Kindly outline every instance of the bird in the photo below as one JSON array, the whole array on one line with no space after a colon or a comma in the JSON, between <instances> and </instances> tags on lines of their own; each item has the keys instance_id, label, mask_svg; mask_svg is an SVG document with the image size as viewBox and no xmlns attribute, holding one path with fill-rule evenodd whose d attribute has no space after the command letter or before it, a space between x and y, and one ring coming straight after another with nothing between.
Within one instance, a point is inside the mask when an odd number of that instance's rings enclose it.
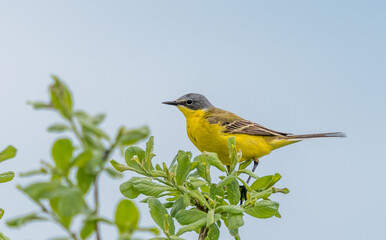
<instances>
[{"instance_id":1,"label":"bird","mask_svg":"<svg viewBox=\"0 0 386 240\"><path fill-rule=\"evenodd\" d=\"M339 132L308 134L295 135L288 133L272 130L261 125L245 119L231 112L217 108L211 104L205 96L197 93L188 93L173 101L166 101L161 103L176 106L184 115L186 119L187 134L192 143L202 152L215 152L223 164L229 166L231 161L229 156L228 143L228 138L235 137L235 146L237 151L241 151L242 155L240 162L253 160L254 164L252 170L254 172L259 162L260 158L270 153L274 150L306 139L314 138L337 137L345 137L345 133ZM249 176L247 182L248 184L251 177Z\"/></svg>"}]
</instances>

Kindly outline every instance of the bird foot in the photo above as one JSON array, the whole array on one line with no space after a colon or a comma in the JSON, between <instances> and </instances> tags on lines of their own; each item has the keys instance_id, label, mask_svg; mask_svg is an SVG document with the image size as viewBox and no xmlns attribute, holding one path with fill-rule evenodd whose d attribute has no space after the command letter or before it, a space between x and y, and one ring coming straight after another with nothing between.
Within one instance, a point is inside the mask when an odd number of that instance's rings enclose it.
<instances>
[{"instance_id":1,"label":"bird foot","mask_svg":"<svg viewBox=\"0 0 386 240\"><path fill-rule=\"evenodd\" d=\"M240 205L242 205L244 200L247 200L247 190L245 186L244 185L240 185L242 186L239 186L240 192Z\"/></svg>"}]
</instances>

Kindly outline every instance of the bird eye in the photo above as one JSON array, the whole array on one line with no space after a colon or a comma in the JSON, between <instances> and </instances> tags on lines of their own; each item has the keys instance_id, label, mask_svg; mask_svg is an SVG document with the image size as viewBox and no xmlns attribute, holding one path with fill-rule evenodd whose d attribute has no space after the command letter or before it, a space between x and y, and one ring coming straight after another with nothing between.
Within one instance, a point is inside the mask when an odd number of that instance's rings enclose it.
<instances>
[{"instance_id":1,"label":"bird eye","mask_svg":"<svg viewBox=\"0 0 386 240\"><path fill-rule=\"evenodd\" d=\"M188 104L186 105L190 105L194 102L193 101L189 99L189 101L188 99L186 103Z\"/></svg>"}]
</instances>

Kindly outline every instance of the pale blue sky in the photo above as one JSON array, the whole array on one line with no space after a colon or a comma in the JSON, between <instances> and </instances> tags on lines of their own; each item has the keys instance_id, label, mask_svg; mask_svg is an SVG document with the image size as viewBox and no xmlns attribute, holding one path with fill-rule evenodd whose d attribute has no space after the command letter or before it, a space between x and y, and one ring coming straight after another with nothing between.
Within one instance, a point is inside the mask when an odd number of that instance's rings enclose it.
<instances>
[{"instance_id":1,"label":"pale blue sky","mask_svg":"<svg viewBox=\"0 0 386 240\"><path fill-rule=\"evenodd\" d=\"M186 137L184 117L177 109L159 104L165 100L172 100L188 92L197 92L206 95L215 106L231 111L275 130L296 133L309 133L329 131L345 131L349 138L310 140L283 148L262 159L256 174L261 175L279 172L283 177L279 185L288 187L292 193L273 197L281 203L281 219L258 220L247 217L241 232L242 239L384 239L386 220L386 161L384 152L386 128L386 72L386 3L381 1L123 1L0 1L0 149L11 143L20 150L14 160L1 164L0 171L11 169L19 173L38 166L40 160L49 158L49 146L57 136L45 132L46 126L59 120L53 113L34 111L24 103L28 100L47 99L47 87L50 83L49 74L55 73L65 80L73 91L76 108L86 109L93 113L104 112L109 114L104 126L111 135L122 124L132 127L148 124L155 138L156 162L170 162L178 149L199 153ZM7 210L5 220L33 209L33 204L15 188L15 184L26 184L32 180L16 177L12 183L1 185L0 206ZM60 229L50 224L31 224L19 230L5 229L4 218L0 223L0 230L8 234L13 240L43 239L60 234ZM118 187L123 180L114 181L102 178L102 213L109 217L121 196ZM141 209L143 226L154 225L150 219L146 205L138 203ZM103 231L104 239L116 239L115 229L105 227ZM222 227L220 239L231 239L226 229ZM194 239L192 235L187 235L186 239ZM116 160L124 160L116 154Z\"/></svg>"}]
</instances>

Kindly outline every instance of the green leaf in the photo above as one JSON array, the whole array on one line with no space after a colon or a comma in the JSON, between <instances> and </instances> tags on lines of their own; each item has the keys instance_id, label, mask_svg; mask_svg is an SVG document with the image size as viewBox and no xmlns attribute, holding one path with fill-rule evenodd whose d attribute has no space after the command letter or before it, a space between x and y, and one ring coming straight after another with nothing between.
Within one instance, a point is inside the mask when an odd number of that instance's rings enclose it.
<instances>
[{"instance_id":1,"label":"green leaf","mask_svg":"<svg viewBox=\"0 0 386 240\"><path fill-rule=\"evenodd\" d=\"M189 206L190 202L190 198L189 194L185 192L183 195L183 201L185 206Z\"/></svg>"},{"instance_id":2,"label":"green leaf","mask_svg":"<svg viewBox=\"0 0 386 240\"><path fill-rule=\"evenodd\" d=\"M136 155L141 162L144 158L145 160L145 151L139 147L135 146L131 146L127 148L125 152L125 160L128 165L130 164L130 160L131 162Z\"/></svg>"},{"instance_id":3,"label":"green leaf","mask_svg":"<svg viewBox=\"0 0 386 240\"><path fill-rule=\"evenodd\" d=\"M206 185L201 185L200 188L201 192L205 195L209 194L210 193L210 189L208 185L204 184Z\"/></svg>"},{"instance_id":4,"label":"green leaf","mask_svg":"<svg viewBox=\"0 0 386 240\"><path fill-rule=\"evenodd\" d=\"M3 216L5 211L4 210L0 208L0 220Z\"/></svg>"},{"instance_id":5,"label":"green leaf","mask_svg":"<svg viewBox=\"0 0 386 240\"><path fill-rule=\"evenodd\" d=\"M229 201L229 203L233 205L237 205L240 200L241 196L238 182L235 178L233 181L228 184L227 185L227 198Z\"/></svg>"},{"instance_id":6,"label":"green leaf","mask_svg":"<svg viewBox=\"0 0 386 240\"><path fill-rule=\"evenodd\" d=\"M257 200L261 198L268 198L272 193L272 189L271 188L261 191L258 192L253 190L254 191L249 192L250 194L250 199L255 200Z\"/></svg>"},{"instance_id":7,"label":"green leaf","mask_svg":"<svg viewBox=\"0 0 386 240\"><path fill-rule=\"evenodd\" d=\"M132 177L130 180L120 185L120 190L123 195L128 198L133 199L137 197L140 193L139 191L134 188L133 182L137 181L138 180L142 178L138 177Z\"/></svg>"},{"instance_id":8,"label":"green leaf","mask_svg":"<svg viewBox=\"0 0 386 240\"><path fill-rule=\"evenodd\" d=\"M97 126L91 122L86 121L82 120L79 120L79 122L82 127L83 131L91 134L99 138L103 138L107 140L109 140L110 139L108 135L102 130Z\"/></svg>"},{"instance_id":9,"label":"green leaf","mask_svg":"<svg viewBox=\"0 0 386 240\"><path fill-rule=\"evenodd\" d=\"M76 179L77 177L77 184L79 188L84 194L88 192L89 189L95 178L95 175L87 173L84 168L79 168L77 172Z\"/></svg>"},{"instance_id":10,"label":"green leaf","mask_svg":"<svg viewBox=\"0 0 386 240\"><path fill-rule=\"evenodd\" d=\"M179 151L179 153L177 157L177 163L178 161L176 176L177 185L183 185L184 182L190 171L190 161L189 157L185 152L181 151Z\"/></svg>"},{"instance_id":11,"label":"green leaf","mask_svg":"<svg viewBox=\"0 0 386 240\"><path fill-rule=\"evenodd\" d=\"M9 238L2 233L0 231L0 240L11 240Z\"/></svg>"},{"instance_id":12,"label":"green leaf","mask_svg":"<svg viewBox=\"0 0 386 240\"><path fill-rule=\"evenodd\" d=\"M133 171L137 171L138 170L129 167L125 165L119 163L114 160L111 160L110 162L113 167L118 171L121 172L129 170Z\"/></svg>"},{"instance_id":13,"label":"green leaf","mask_svg":"<svg viewBox=\"0 0 386 240\"><path fill-rule=\"evenodd\" d=\"M208 235L207 236L205 240L217 240L219 239L219 235L220 235L219 229L216 224L213 224L209 229Z\"/></svg>"},{"instance_id":14,"label":"green leaf","mask_svg":"<svg viewBox=\"0 0 386 240\"><path fill-rule=\"evenodd\" d=\"M263 200L258 202L257 202L254 207L248 208L245 209L245 212L250 215L257 218L269 218L279 213L278 211L279 205L278 203L273 201L267 200Z\"/></svg>"},{"instance_id":15,"label":"green leaf","mask_svg":"<svg viewBox=\"0 0 386 240\"><path fill-rule=\"evenodd\" d=\"M57 197L62 195L65 188L59 181L52 181L50 182L40 182L34 183L24 188L20 188L21 190L27 194L33 199L37 201L40 199L49 199Z\"/></svg>"},{"instance_id":16,"label":"green leaf","mask_svg":"<svg viewBox=\"0 0 386 240\"><path fill-rule=\"evenodd\" d=\"M290 192L288 188L282 188L284 189L278 188L274 188L271 190L275 193L280 192L278 193L288 194Z\"/></svg>"},{"instance_id":17,"label":"green leaf","mask_svg":"<svg viewBox=\"0 0 386 240\"><path fill-rule=\"evenodd\" d=\"M106 167L104 170L109 176L113 178L118 179L123 177L122 173L121 173L114 169L110 167Z\"/></svg>"},{"instance_id":18,"label":"green leaf","mask_svg":"<svg viewBox=\"0 0 386 240\"><path fill-rule=\"evenodd\" d=\"M224 188L219 186L215 184L211 184L210 187L210 189L209 194L212 199L215 199L216 197L217 196L224 197Z\"/></svg>"},{"instance_id":19,"label":"green leaf","mask_svg":"<svg viewBox=\"0 0 386 240\"><path fill-rule=\"evenodd\" d=\"M74 158L71 164L72 165L79 166L77 167L82 167L86 164L93 158L93 154L92 150L88 149L87 149Z\"/></svg>"},{"instance_id":20,"label":"green leaf","mask_svg":"<svg viewBox=\"0 0 386 240\"><path fill-rule=\"evenodd\" d=\"M178 212L175 216L175 217L180 224L183 225L187 225L195 222L203 218L207 219L207 214L204 212L197 209L194 209L186 210L183 209L179 211ZM206 225L206 222L205 223Z\"/></svg>"},{"instance_id":21,"label":"green leaf","mask_svg":"<svg viewBox=\"0 0 386 240\"><path fill-rule=\"evenodd\" d=\"M125 232L130 232L134 231L137 227L139 219L139 212L137 208L133 202L127 199L124 199L118 204L115 215L115 222L117 226L119 231L121 234Z\"/></svg>"},{"instance_id":22,"label":"green leaf","mask_svg":"<svg viewBox=\"0 0 386 240\"><path fill-rule=\"evenodd\" d=\"M237 229L244 225L243 216L243 214L229 214L227 220L229 230L230 229Z\"/></svg>"},{"instance_id":23,"label":"green leaf","mask_svg":"<svg viewBox=\"0 0 386 240\"><path fill-rule=\"evenodd\" d=\"M216 153L204 152L204 154L207 158L207 160L210 164L211 165L217 168L221 171L226 172L226 169L224 165L219 159Z\"/></svg>"},{"instance_id":24,"label":"green leaf","mask_svg":"<svg viewBox=\"0 0 386 240\"><path fill-rule=\"evenodd\" d=\"M46 174L49 172L44 168L42 166L42 168L35 170L33 170L25 172L19 174L20 177L26 177L33 176L41 174Z\"/></svg>"},{"instance_id":25,"label":"green leaf","mask_svg":"<svg viewBox=\"0 0 386 240\"><path fill-rule=\"evenodd\" d=\"M141 192L143 194L149 196L154 196L156 197L163 193L167 191L173 191L174 189L173 187L165 186L155 183L147 179L140 179L138 180L133 182L134 188Z\"/></svg>"},{"instance_id":26,"label":"green leaf","mask_svg":"<svg viewBox=\"0 0 386 240\"><path fill-rule=\"evenodd\" d=\"M8 221L7 222L7 226L11 227L15 227L17 228L22 226L33 221L40 221L47 220L49 219L40 216L36 213L32 213L27 215L17 217L12 219Z\"/></svg>"},{"instance_id":27,"label":"green leaf","mask_svg":"<svg viewBox=\"0 0 386 240\"><path fill-rule=\"evenodd\" d=\"M196 199L199 203L208 208L209 208L209 205L207 201L199 190L195 189L189 189L190 191L188 192L190 196Z\"/></svg>"},{"instance_id":28,"label":"green leaf","mask_svg":"<svg viewBox=\"0 0 386 240\"><path fill-rule=\"evenodd\" d=\"M92 118L92 123L96 125L98 125L103 122L106 117L106 114L102 113L101 113L99 114L98 114L93 117Z\"/></svg>"},{"instance_id":29,"label":"green leaf","mask_svg":"<svg viewBox=\"0 0 386 240\"><path fill-rule=\"evenodd\" d=\"M69 166L70 160L72 157L73 151L74 149L72 143L69 139L58 139L54 144L52 148L52 156L58 168L64 171L67 171L67 167Z\"/></svg>"},{"instance_id":30,"label":"green leaf","mask_svg":"<svg viewBox=\"0 0 386 240\"><path fill-rule=\"evenodd\" d=\"M270 188L272 186L281 179L281 175L279 173L275 173L269 186Z\"/></svg>"},{"instance_id":31,"label":"green leaf","mask_svg":"<svg viewBox=\"0 0 386 240\"><path fill-rule=\"evenodd\" d=\"M206 186L207 182L204 181L200 179L198 179L194 177L189 177L189 181L191 184L193 188L198 188L204 186Z\"/></svg>"},{"instance_id":32,"label":"green leaf","mask_svg":"<svg viewBox=\"0 0 386 240\"><path fill-rule=\"evenodd\" d=\"M85 221L81 229L80 235L83 240L88 238L95 230L95 222L91 222Z\"/></svg>"},{"instance_id":33,"label":"green leaf","mask_svg":"<svg viewBox=\"0 0 386 240\"><path fill-rule=\"evenodd\" d=\"M230 159L230 169L232 173L234 169L238 162L237 154L235 145L236 145L235 141L235 137L229 137L228 140L228 147Z\"/></svg>"},{"instance_id":34,"label":"green leaf","mask_svg":"<svg viewBox=\"0 0 386 240\"><path fill-rule=\"evenodd\" d=\"M222 213L224 212L232 214L241 214L245 210L241 207L233 205L222 205L224 206L220 206L215 209L215 212L218 213Z\"/></svg>"},{"instance_id":35,"label":"green leaf","mask_svg":"<svg viewBox=\"0 0 386 240\"><path fill-rule=\"evenodd\" d=\"M148 227L142 228L144 227L140 227L136 229L138 230L137 231L147 232L151 233L155 235L159 235L160 233L159 229L156 227Z\"/></svg>"},{"instance_id":36,"label":"green leaf","mask_svg":"<svg viewBox=\"0 0 386 240\"><path fill-rule=\"evenodd\" d=\"M273 176L272 175L268 175L257 179L250 187L254 190L264 190L268 188L271 183Z\"/></svg>"},{"instance_id":37,"label":"green leaf","mask_svg":"<svg viewBox=\"0 0 386 240\"><path fill-rule=\"evenodd\" d=\"M152 170L154 169L151 162L152 158L156 155L153 153L154 143L154 136L151 136L146 144L146 146L145 161L147 170Z\"/></svg>"},{"instance_id":38,"label":"green leaf","mask_svg":"<svg viewBox=\"0 0 386 240\"><path fill-rule=\"evenodd\" d=\"M271 187L278 181L281 179L281 175L278 173L274 174L276 175L270 175L259 178L251 185L251 189L256 190L263 190L267 189Z\"/></svg>"},{"instance_id":39,"label":"green leaf","mask_svg":"<svg viewBox=\"0 0 386 240\"><path fill-rule=\"evenodd\" d=\"M197 161L193 161L191 164L190 170L192 171L193 170L201 163Z\"/></svg>"},{"instance_id":40,"label":"green leaf","mask_svg":"<svg viewBox=\"0 0 386 240\"><path fill-rule=\"evenodd\" d=\"M0 162L4 161L11 158L15 157L17 150L13 146L9 146L1 152L0 153Z\"/></svg>"},{"instance_id":41,"label":"green leaf","mask_svg":"<svg viewBox=\"0 0 386 240\"><path fill-rule=\"evenodd\" d=\"M35 102L28 101L27 103L28 105L32 105L32 106L35 110L44 109L51 109L54 107L50 104L49 104L42 102L37 101Z\"/></svg>"},{"instance_id":42,"label":"green leaf","mask_svg":"<svg viewBox=\"0 0 386 240\"><path fill-rule=\"evenodd\" d=\"M247 160L241 163L240 162L239 169L240 170L241 170L245 169L249 166L252 161L252 159L248 160Z\"/></svg>"},{"instance_id":43,"label":"green leaf","mask_svg":"<svg viewBox=\"0 0 386 240\"><path fill-rule=\"evenodd\" d=\"M54 107L62 114L62 116L69 120L71 119L72 115L72 99L71 94L67 87L60 81L58 77L54 76L52 76L54 82L55 83L50 86L51 98L51 102Z\"/></svg>"},{"instance_id":44,"label":"green leaf","mask_svg":"<svg viewBox=\"0 0 386 240\"><path fill-rule=\"evenodd\" d=\"M166 207L164 208L171 208L172 207L174 203L172 202L167 202L162 204ZM168 199L165 200L169 201L169 197Z\"/></svg>"},{"instance_id":45,"label":"green leaf","mask_svg":"<svg viewBox=\"0 0 386 240\"><path fill-rule=\"evenodd\" d=\"M173 204L171 211L171 216L174 217L175 217L175 215L182 209L184 209L188 206L186 205L185 205L183 197L180 197L180 198L176 200Z\"/></svg>"},{"instance_id":46,"label":"green leaf","mask_svg":"<svg viewBox=\"0 0 386 240\"><path fill-rule=\"evenodd\" d=\"M73 187L69 188L68 187L62 197L59 198L58 205L58 213L63 217L72 217L78 214L82 211L84 205L83 196L82 192L77 188Z\"/></svg>"},{"instance_id":47,"label":"green leaf","mask_svg":"<svg viewBox=\"0 0 386 240\"><path fill-rule=\"evenodd\" d=\"M234 240L240 240L240 235L239 237L238 229L236 228L229 228L229 231L231 235L232 236L236 239Z\"/></svg>"},{"instance_id":48,"label":"green leaf","mask_svg":"<svg viewBox=\"0 0 386 240\"><path fill-rule=\"evenodd\" d=\"M90 132L84 132L84 140L88 147L99 150L104 150L104 146L98 137L94 135L89 133Z\"/></svg>"},{"instance_id":49,"label":"green leaf","mask_svg":"<svg viewBox=\"0 0 386 240\"><path fill-rule=\"evenodd\" d=\"M168 233L172 235L174 235L175 229L173 220L169 215L166 209L157 198L151 197L148 202L150 211L150 213L154 221L159 227L165 231L165 220L169 221L168 222L169 229ZM167 219L164 218L167 217Z\"/></svg>"},{"instance_id":50,"label":"green leaf","mask_svg":"<svg viewBox=\"0 0 386 240\"><path fill-rule=\"evenodd\" d=\"M169 236L170 240L186 240L183 238L181 238L177 236L173 235Z\"/></svg>"},{"instance_id":51,"label":"green leaf","mask_svg":"<svg viewBox=\"0 0 386 240\"><path fill-rule=\"evenodd\" d=\"M235 173L231 173L230 175L223 179L217 184L219 187L223 187L227 185L236 179L236 175Z\"/></svg>"},{"instance_id":52,"label":"green leaf","mask_svg":"<svg viewBox=\"0 0 386 240\"><path fill-rule=\"evenodd\" d=\"M208 218L204 217L192 223L180 228L177 233L177 236L179 236L184 233L190 231L196 231L200 228L206 225L207 221L207 219Z\"/></svg>"},{"instance_id":53,"label":"green leaf","mask_svg":"<svg viewBox=\"0 0 386 240\"><path fill-rule=\"evenodd\" d=\"M72 129L67 125L65 124L54 124L50 126L49 126L47 130L49 132L61 133Z\"/></svg>"},{"instance_id":54,"label":"green leaf","mask_svg":"<svg viewBox=\"0 0 386 240\"><path fill-rule=\"evenodd\" d=\"M0 183L3 183L11 181L14 177L15 176L14 172L10 171L4 173L0 173Z\"/></svg>"},{"instance_id":55,"label":"green leaf","mask_svg":"<svg viewBox=\"0 0 386 240\"><path fill-rule=\"evenodd\" d=\"M200 162L197 166L196 168L199 175L199 176L208 181L207 173L206 170L206 166L203 165L206 164L205 162L203 163Z\"/></svg>"},{"instance_id":56,"label":"green leaf","mask_svg":"<svg viewBox=\"0 0 386 240\"><path fill-rule=\"evenodd\" d=\"M238 173L244 173L250 176L255 179L258 179L258 176L254 174L251 170L247 169L241 169L243 170L238 170Z\"/></svg>"},{"instance_id":57,"label":"green leaf","mask_svg":"<svg viewBox=\"0 0 386 240\"><path fill-rule=\"evenodd\" d=\"M65 217L60 215L58 209L58 205L60 198L61 197L55 197L57 198L52 198L49 200L50 206L54 213L56 213L58 217L61 224L67 228L69 228L71 224L72 220L72 217Z\"/></svg>"},{"instance_id":58,"label":"green leaf","mask_svg":"<svg viewBox=\"0 0 386 240\"><path fill-rule=\"evenodd\" d=\"M120 136L118 140L118 144L122 146L126 146L134 144L143 139L147 138L150 132L149 128L145 126L143 127L135 129L125 130L124 130Z\"/></svg>"},{"instance_id":59,"label":"green leaf","mask_svg":"<svg viewBox=\"0 0 386 240\"><path fill-rule=\"evenodd\" d=\"M100 173L103 169L105 164L105 160L104 157L105 151L93 151L93 157L81 168L84 168L85 172L92 175L96 175Z\"/></svg>"},{"instance_id":60,"label":"green leaf","mask_svg":"<svg viewBox=\"0 0 386 240\"><path fill-rule=\"evenodd\" d=\"M208 227L214 223L215 222L214 217L215 210L214 209L210 209L207 214L207 220L206 227Z\"/></svg>"},{"instance_id":61,"label":"green leaf","mask_svg":"<svg viewBox=\"0 0 386 240\"><path fill-rule=\"evenodd\" d=\"M169 168L172 168L175 164L177 160L177 158L179 154L179 151L174 158L169 166Z\"/></svg>"}]
</instances>

